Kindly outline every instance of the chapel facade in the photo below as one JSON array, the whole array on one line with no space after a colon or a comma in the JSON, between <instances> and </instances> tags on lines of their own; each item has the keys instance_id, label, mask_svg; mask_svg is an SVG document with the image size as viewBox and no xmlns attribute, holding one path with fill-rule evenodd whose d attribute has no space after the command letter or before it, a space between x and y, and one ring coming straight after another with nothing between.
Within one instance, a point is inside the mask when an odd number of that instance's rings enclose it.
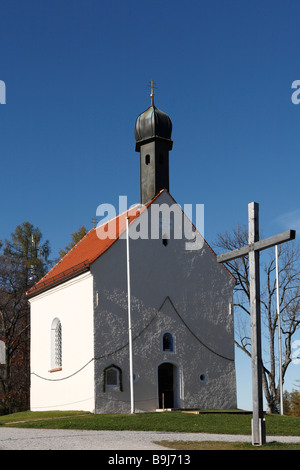
<instances>
[{"instance_id":1,"label":"chapel facade","mask_svg":"<svg viewBox=\"0 0 300 470\"><path fill-rule=\"evenodd\" d=\"M218 263L214 252L188 219L169 191L169 153L172 149L172 123L170 117L155 106L152 92L150 107L137 118L135 128L136 149L140 159L140 203L109 221L90 230L87 235L28 292L31 309L31 410L83 410L99 413L129 412L131 399L129 359L127 281L126 220L129 227L133 378L135 411L153 411L157 409L236 408L236 383L234 353L234 322L232 308L234 279L224 265ZM186 226L195 235L192 241L186 237Z\"/></svg>"}]
</instances>

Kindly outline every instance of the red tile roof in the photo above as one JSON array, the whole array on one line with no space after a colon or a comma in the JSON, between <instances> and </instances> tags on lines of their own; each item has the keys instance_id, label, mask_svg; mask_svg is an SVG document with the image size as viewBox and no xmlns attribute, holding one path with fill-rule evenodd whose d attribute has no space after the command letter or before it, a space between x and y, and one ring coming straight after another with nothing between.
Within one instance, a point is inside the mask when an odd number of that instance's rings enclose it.
<instances>
[{"instance_id":1,"label":"red tile roof","mask_svg":"<svg viewBox=\"0 0 300 470\"><path fill-rule=\"evenodd\" d=\"M145 206L141 206L137 205L98 227L90 230L63 258L39 281L27 292L28 299L36 295L77 276L82 273L89 270L90 265L113 245L113 243L126 231L126 218L129 217L129 225L147 208L153 203L160 194L167 190L162 190ZM99 238L98 234L107 232L113 233L114 237ZM204 242L216 257L216 254L206 241ZM225 266L223 267L232 275ZM176 202L170 194L172 199Z\"/></svg>"},{"instance_id":2,"label":"red tile roof","mask_svg":"<svg viewBox=\"0 0 300 470\"><path fill-rule=\"evenodd\" d=\"M128 216L130 225L141 213L147 207L160 195L163 190L145 206L141 206L140 210L138 204L129 210L121 214L100 226L92 229L38 282L27 292L28 299L40 293L64 282L88 270L91 264L107 250L126 230L126 219ZM114 236L101 239L101 233L111 232Z\"/></svg>"}]
</instances>

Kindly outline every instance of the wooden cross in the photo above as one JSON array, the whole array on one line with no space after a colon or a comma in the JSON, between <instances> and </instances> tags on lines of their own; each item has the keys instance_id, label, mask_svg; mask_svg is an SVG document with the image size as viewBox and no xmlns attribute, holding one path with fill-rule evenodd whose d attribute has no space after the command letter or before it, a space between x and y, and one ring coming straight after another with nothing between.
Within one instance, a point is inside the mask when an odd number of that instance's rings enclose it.
<instances>
[{"instance_id":1,"label":"wooden cross","mask_svg":"<svg viewBox=\"0 0 300 470\"><path fill-rule=\"evenodd\" d=\"M151 88L151 95L150 93L151 100L151 104L153 107L154 103L154 92L153 90L154 88L157 89L157 87L153 85L157 85L156 84L152 79L147 86Z\"/></svg>"},{"instance_id":2,"label":"wooden cross","mask_svg":"<svg viewBox=\"0 0 300 470\"><path fill-rule=\"evenodd\" d=\"M263 445L266 441L265 427L263 416L262 372L261 339L260 284L259 257L259 252L263 250L282 243L295 239L296 233L293 229L263 240L259 240L259 206L257 202L253 202L248 205L248 225L249 229L248 238L249 244L241 248L217 256L217 261L221 263L227 262L244 256L249 255L250 299L251 327L251 349L252 371L252 398L253 406L252 429L252 445Z\"/></svg>"}]
</instances>

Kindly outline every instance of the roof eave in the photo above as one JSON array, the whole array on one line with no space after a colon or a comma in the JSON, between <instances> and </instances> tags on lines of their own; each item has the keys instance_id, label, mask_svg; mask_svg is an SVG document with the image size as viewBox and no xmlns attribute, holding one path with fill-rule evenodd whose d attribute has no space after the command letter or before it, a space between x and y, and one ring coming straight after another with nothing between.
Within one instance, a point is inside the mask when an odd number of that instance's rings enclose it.
<instances>
[{"instance_id":1,"label":"roof eave","mask_svg":"<svg viewBox=\"0 0 300 470\"><path fill-rule=\"evenodd\" d=\"M35 286L29 290L26 294L27 298L30 299L53 288L66 282L80 275L81 274L90 270L90 264L85 263L85 265L74 271L68 274L61 273L60 277L58 279L54 280L48 284L45 281L43 285L38 286L35 289Z\"/></svg>"}]
</instances>

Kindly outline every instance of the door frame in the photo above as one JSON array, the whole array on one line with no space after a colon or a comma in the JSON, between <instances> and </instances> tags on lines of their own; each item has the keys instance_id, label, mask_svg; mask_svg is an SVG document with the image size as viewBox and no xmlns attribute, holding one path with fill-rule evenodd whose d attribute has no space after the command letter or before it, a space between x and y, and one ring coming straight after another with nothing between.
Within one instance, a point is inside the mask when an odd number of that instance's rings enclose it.
<instances>
[{"instance_id":1,"label":"door frame","mask_svg":"<svg viewBox=\"0 0 300 470\"><path fill-rule=\"evenodd\" d=\"M174 362L174 361L170 361L166 360L161 362L157 365L156 371L157 381L157 407L159 410L160 399L159 392L160 394L159 379L159 367L164 364L169 364L173 366L173 408L180 408L180 395L181 397L180 388L180 381L181 373L180 368L177 363Z\"/></svg>"}]
</instances>

